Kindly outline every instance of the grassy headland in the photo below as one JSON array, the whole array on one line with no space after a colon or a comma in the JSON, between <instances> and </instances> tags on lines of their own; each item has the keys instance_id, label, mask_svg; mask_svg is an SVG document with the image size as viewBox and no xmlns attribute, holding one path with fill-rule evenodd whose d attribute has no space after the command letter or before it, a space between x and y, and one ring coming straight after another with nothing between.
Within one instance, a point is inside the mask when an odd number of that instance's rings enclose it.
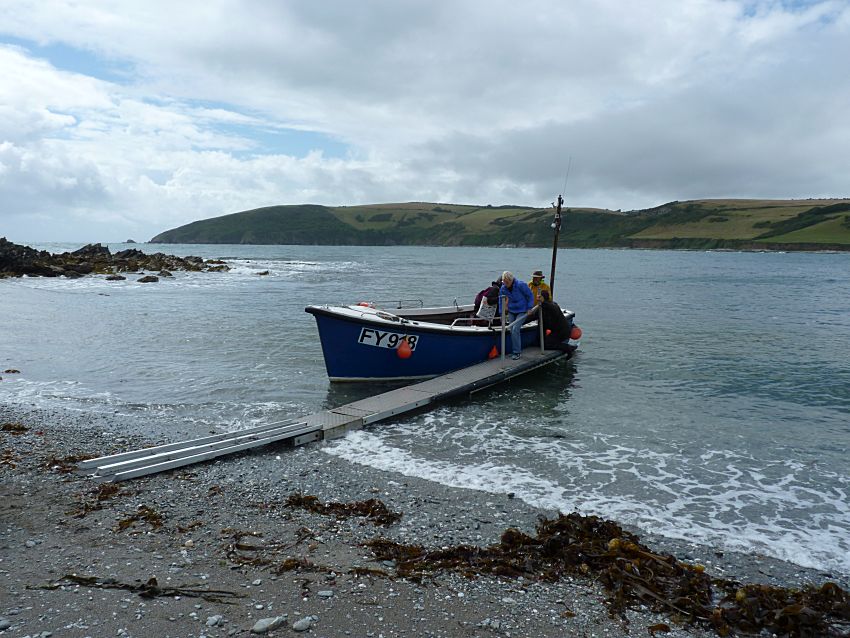
<instances>
[{"instance_id":1,"label":"grassy headland","mask_svg":"<svg viewBox=\"0 0 850 638\"><path fill-rule=\"evenodd\" d=\"M427 203L401 203L334 207L299 205L266 207L195 222L161 233L150 240L154 243L197 243L347 245L550 246L553 209L515 206L483 206ZM565 208L560 243L564 247L594 247L813 250L850 250L850 199L766 200L728 200L671 202L655 208L626 212L588 208Z\"/></svg>"}]
</instances>

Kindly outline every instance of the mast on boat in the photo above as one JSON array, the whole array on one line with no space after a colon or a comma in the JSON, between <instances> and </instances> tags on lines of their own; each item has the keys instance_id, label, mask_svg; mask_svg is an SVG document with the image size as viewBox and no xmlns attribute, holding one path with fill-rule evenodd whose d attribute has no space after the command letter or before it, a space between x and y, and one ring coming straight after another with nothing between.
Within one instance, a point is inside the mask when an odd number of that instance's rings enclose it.
<instances>
[{"instance_id":1,"label":"mast on boat","mask_svg":"<svg viewBox=\"0 0 850 638\"><path fill-rule=\"evenodd\" d=\"M554 286L556 266L558 242L561 226L563 197L559 194L557 201L556 211L554 220L551 226L554 230L554 235L551 268L549 282L550 292L551 298L554 299Z\"/></svg>"}]
</instances>

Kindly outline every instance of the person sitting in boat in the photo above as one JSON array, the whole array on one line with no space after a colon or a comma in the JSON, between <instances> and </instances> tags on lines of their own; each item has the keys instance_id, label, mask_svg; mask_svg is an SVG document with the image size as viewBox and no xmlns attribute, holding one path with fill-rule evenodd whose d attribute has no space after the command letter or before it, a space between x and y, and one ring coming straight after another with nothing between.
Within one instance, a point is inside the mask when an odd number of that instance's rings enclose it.
<instances>
[{"instance_id":1,"label":"person sitting in boat","mask_svg":"<svg viewBox=\"0 0 850 638\"><path fill-rule=\"evenodd\" d=\"M548 291L551 299L551 291L549 285L542 281L545 277L541 270L537 270L532 273L532 281L528 284L534 296L534 301L535 305L540 304L541 300L541 291Z\"/></svg>"},{"instance_id":2,"label":"person sitting in boat","mask_svg":"<svg viewBox=\"0 0 850 638\"><path fill-rule=\"evenodd\" d=\"M576 347L568 344L573 323L565 317L562 310L556 302L550 300L550 290L542 290L541 295L541 303L543 327L545 332L544 345L545 350L559 350L568 354L568 358L575 352Z\"/></svg>"},{"instance_id":3,"label":"person sitting in boat","mask_svg":"<svg viewBox=\"0 0 850 638\"><path fill-rule=\"evenodd\" d=\"M490 286L484 289L477 294L474 301L473 317L484 319L485 323L491 321L495 315L499 297L499 290L501 286L501 279L491 282Z\"/></svg>"},{"instance_id":4,"label":"person sitting in boat","mask_svg":"<svg viewBox=\"0 0 850 638\"><path fill-rule=\"evenodd\" d=\"M508 325L514 324L511 329L512 360L520 359L522 346L521 341L521 329L522 325L528 317L534 306L534 297L529 287L524 281L516 279L511 272L505 271L502 275L502 284L500 289L499 312L501 312L502 297L507 297L507 317Z\"/></svg>"}]
</instances>

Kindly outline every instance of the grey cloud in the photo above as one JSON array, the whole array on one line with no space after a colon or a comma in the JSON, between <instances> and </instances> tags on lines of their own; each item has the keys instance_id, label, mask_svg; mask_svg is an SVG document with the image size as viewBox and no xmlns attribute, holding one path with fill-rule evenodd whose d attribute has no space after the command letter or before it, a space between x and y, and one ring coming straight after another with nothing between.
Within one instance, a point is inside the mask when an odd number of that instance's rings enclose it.
<instances>
[{"instance_id":1,"label":"grey cloud","mask_svg":"<svg viewBox=\"0 0 850 638\"><path fill-rule=\"evenodd\" d=\"M152 108L128 111L127 101L55 111L55 116L81 118L72 135L49 116L49 99L14 110L0 127L0 138L42 164L45 183L38 183L18 165L15 185L0 175L0 194L33 211L119 209L154 232L202 217L269 204L311 202L328 204L423 200L542 205L561 191L570 156L573 164L567 191L573 204L629 209L695 197L799 197L847 194L850 96L850 9L844 3L787 4L656 0L630 5L611 2L377 2L165 4L131 5L114 14L107 30L85 6L34 15L18 14L3 27L21 37L60 42L108 54L143 72L121 90ZM343 160L264 154L261 139L211 133L210 111L198 117L191 106L201 101L227 105L258 129L297 125L345 141L353 151ZM97 143L81 144L87 127L100 127ZM40 139L58 148L59 160L39 151ZM89 165L65 161L82 147ZM241 120L222 111L221 122Z\"/></svg>"}]
</instances>

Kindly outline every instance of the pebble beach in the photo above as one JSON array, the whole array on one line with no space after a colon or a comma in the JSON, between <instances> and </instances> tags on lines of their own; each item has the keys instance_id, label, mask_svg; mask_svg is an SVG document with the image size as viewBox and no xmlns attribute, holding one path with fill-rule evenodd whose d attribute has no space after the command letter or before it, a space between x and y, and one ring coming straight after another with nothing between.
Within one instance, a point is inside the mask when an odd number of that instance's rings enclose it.
<instances>
[{"instance_id":1,"label":"pebble beach","mask_svg":"<svg viewBox=\"0 0 850 638\"><path fill-rule=\"evenodd\" d=\"M128 436L117 417L0 406L0 424L17 424L0 432L0 635L37 637L136 636L202 637L300 634L320 636L607 636L714 636L712 629L688 625L640 606L621 615L610 615L604 589L591 575L546 583L530 578L468 577L445 571L419 581L397 577L393 561L380 561L363 543L379 538L436 548L465 544L484 546L496 543L507 527L532 532L539 516L555 516L509 497L453 488L346 462L321 451L322 442L297 448L271 447L116 485L106 491L89 478L69 471L75 458L129 450L171 440L161 426L151 422L147 438ZM702 564L719 577L791 587L824 582L834 577L763 557L722 555L704 547L656 539L655 551L670 552L679 559ZM330 516L284 505L291 494L313 495L323 502L350 503L375 498L402 517L386 527L367 518Z\"/></svg>"}]
</instances>

